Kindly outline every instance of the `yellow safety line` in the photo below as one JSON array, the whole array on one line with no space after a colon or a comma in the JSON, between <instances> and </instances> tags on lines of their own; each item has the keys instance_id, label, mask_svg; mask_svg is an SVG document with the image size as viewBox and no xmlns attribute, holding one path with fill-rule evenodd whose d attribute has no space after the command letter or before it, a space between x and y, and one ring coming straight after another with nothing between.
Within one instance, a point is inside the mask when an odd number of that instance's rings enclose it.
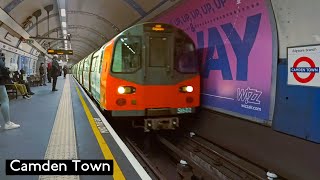
<instances>
[{"instance_id":1,"label":"yellow safety line","mask_svg":"<svg viewBox=\"0 0 320 180\"><path fill-rule=\"evenodd\" d=\"M113 161L114 167L114 171L113 178L116 180L125 180L125 178L113 155L104 139L96 125L93 117L88 107L81 94L79 89L76 84L76 86L75 86L81 102L88 119L89 122L96 138L101 149L105 159L112 159Z\"/></svg>"}]
</instances>

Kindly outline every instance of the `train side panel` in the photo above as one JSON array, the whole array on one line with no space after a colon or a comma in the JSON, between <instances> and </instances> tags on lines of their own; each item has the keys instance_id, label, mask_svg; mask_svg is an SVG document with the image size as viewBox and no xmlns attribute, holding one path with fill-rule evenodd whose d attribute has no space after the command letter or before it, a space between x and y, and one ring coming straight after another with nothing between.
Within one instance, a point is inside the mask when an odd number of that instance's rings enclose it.
<instances>
[{"instance_id":1,"label":"train side panel","mask_svg":"<svg viewBox=\"0 0 320 180\"><path fill-rule=\"evenodd\" d=\"M100 106L104 109L108 110L106 104L107 106L107 97L113 94L110 94L108 93L109 85L107 82L109 74L111 61L113 52L114 43L114 39L107 43L105 49L104 48L104 53L102 61L102 65L101 63L100 65L102 69L101 71L100 84Z\"/></svg>"}]
</instances>

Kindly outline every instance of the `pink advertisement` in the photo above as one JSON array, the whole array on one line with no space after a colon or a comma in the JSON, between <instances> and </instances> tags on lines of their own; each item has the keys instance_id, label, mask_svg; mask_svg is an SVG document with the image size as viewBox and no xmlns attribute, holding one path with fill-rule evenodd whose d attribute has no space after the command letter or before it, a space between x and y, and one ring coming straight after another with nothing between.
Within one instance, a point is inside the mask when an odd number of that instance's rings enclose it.
<instances>
[{"instance_id":1,"label":"pink advertisement","mask_svg":"<svg viewBox=\"0 0 320 180\"><path fill-rule=\"evenodd\" d=\"M204 107L221 110L225 112L255 119L259 119L263 122L271 120L270 111L274 96L271 89L272 85L272 68L276 63L276 53L273 49L274 40L273 27L272 23L274 20L270 10L270 2L265 0L185 0L174 8L154 20L154 21L172 24L182 29L189 34L196 44L202 66L201 73L202 81L201 100Z\"/></svg>"}]
</instances>

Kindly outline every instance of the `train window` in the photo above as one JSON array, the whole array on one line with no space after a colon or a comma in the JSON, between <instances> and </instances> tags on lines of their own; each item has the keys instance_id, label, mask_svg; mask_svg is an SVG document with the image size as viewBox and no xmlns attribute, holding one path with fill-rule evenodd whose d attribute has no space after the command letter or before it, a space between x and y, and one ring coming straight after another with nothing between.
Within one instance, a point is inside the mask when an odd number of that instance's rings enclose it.
<instances>
[{"instance_id":1,"label":"train window","mask_svg":"<svg viewBox=\"0 0 320 180\"><path fill-rule=\"evenodd\" d=\"M123 72L128 73L133 72L139 69L141 65L140 64L140 60L141 38L136 36L124 37L124 36L119 38L116 44L114 54L112 67L112 71L115 72Z\"/></svg>"},{"instance_id":2,"label":"train window","mask_svg":"<svg viewBox=\"0 0 320 180\"><path fill-rule=\"evenodd\" d=\"M195 73L199 71L198 67L198 63L195 49L194 45L191 39L187 39L177 38L175 40L175 52L174 50L175 57L174 66L177 71L183 73Z\"/></svg>"},{"instance_id":3,"label":"train window","mask_svg":"<svg viewBox=\"0 0 320 180\"><path fill-rule=\"evenodd\" d=\"M164 37L150 37L149 40L150 49L149 64L150 67L164 67L166 66L166 62L168 58L169 47L168 42L168 38Z\"/></svg>"},{"instance_id":4,"label":"train window","mask_svg":"<svg viewBox=\"0 0 320 180\"><path fill-rule=\"evenodd\" d=\"M84 71L87 72L88 72L88 58L86 58L84 62Z\"/></svg>"},{"instance_id":5,"label":"train window","mask_svg":"<svg viewBox=\"0 0 320 180\"><path fill-rule=\"evenodd\" d=\"M98 56L94 56L92 59L92 63L91 72L92 72L96 71L96 67L97 61Z\"/></svg>"},{"instance_id":6,"label":"train window","mask_svg":"<svg viewBox=\"0 0 320 180\"><path fill-rule=\"evenodd\" d=\"M83 64L83 71L86 71L86 59L84 59Z\"/></svg>"}]
</instances>

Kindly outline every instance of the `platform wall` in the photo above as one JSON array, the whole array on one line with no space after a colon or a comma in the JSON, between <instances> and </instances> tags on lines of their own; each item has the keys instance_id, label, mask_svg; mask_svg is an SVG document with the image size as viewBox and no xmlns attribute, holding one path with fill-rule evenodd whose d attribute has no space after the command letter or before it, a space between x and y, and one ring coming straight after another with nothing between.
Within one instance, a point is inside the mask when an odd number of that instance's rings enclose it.
<instances>
[{"instance_id":1,"label":"platform wall","mask_svg":"<svg viewBox=\"0 0 320 180\"><path fill-rule=\"evenodd\" d=\"M6 68L7 66L10 70L11 71L15 71L19 70L24 69L27 74L30 75L35 74L36 72L36 65L35 67L36 62L38 59L39 58L19 49L13 46L0 42L0 46L1 52L5 54L5 58L6 58L5 62Z\"/></svg>"},{"instance_id":2,"label":"platform wall","mask_svg":"<svg viewBox=\"0 0 320 180\"><path fill-rule=\"evenodd\" d=\"M249 0L245 1L217 0L185 0L174 8L155 18L154 21L169 23L181 28L191 36L196 43L202 66L202 90L201 94L202 106L251 120L262 123L271 124L274 108L277 52L277 40L275 27L275 23L270 1L266 0Z\"/></svg>"},{"instance_id":3,"label":"platform wall","mask_svg":"<svg viewBox=\"0 0 320 180\"><path fill-rule=\"evenodd\" d=\"M282 59L278 67L278 80L276 102L277 102L275 108L274 121L272 125L273 129L282 132L308 140L315 142L320 143L320 130L319 132L320 122L319 118L320 116L320 89L315 87L295 86L289 85L287 84L288 76L287 59Z\"/></svg>"}]
</instances>

